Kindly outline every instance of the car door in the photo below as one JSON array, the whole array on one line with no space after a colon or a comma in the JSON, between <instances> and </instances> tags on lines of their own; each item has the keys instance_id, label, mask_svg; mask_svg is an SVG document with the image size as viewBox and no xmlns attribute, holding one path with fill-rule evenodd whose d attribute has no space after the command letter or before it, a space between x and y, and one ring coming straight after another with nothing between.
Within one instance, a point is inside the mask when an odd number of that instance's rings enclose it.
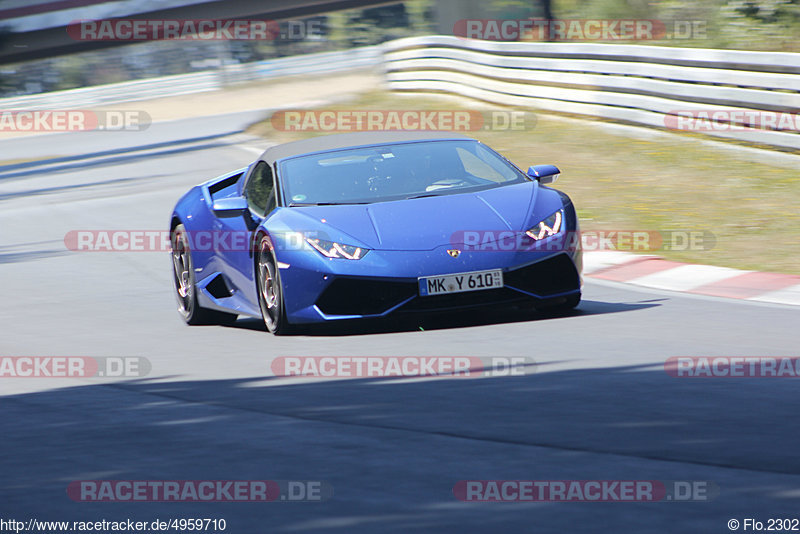
<instances>
[{"instance_id":1,"label":"car door","mask_svg":"<svg viewBox=\"0 0 800 534\"><path fill-rule=\"evenodd\" d=\"M276 201L273 171L265 161L258 161L244 179L243 196L247 199L248 210L241 214L231 217L218 218L216 222L219 238L214 242L217 253L225 265L227 277L237 291L254 307L258 308L253 277L254 253L252 242L252 234L267 215L275 209Z\"/></svg>"}]
</instances>

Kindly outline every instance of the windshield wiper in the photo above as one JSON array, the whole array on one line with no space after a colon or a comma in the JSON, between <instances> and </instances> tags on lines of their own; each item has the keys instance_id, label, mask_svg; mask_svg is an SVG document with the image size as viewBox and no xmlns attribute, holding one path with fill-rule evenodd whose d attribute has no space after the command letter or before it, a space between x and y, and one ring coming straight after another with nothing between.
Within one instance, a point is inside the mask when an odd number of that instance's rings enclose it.
<instances>
[{"instance_id":1,"label":"windshield wiper","mask_svg":"<svg viewBox=\"0 0 800 534\"><path fill-rule=\"evenodd\" d=\"M412 196L406 197L407 200L412 199L427 198L429 197L442 196L437 193L425 193L427 194L423 194Z\"/></svg>"},{"instance_id":2,"label":"windshield wiper","mask_svg":"<svg viewBox=\"0 0 800 534\"><path fill-rule=\"evenodd\" d=\"M320 203L290 203L288 207L303 207L326 206L351 205L362 205L371 204L371 202L322 202Z\"/></svg>"}]
</instances>

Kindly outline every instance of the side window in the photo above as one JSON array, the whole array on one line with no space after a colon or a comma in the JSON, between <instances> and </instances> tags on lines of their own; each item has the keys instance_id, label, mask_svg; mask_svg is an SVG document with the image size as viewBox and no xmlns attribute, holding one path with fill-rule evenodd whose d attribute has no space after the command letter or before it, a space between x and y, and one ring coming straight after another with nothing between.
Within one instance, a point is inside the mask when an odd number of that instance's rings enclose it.
<instances>
[{"instance_id":1,"label":"side window","mask_svg":"<svg viewBox=\"0 0 800 534\"><path fill-rule=\"evenodd\" d=\"M249 207L257 214L262 216L265 215L275 207L275 198L273 192L274 185L272 171L270 167L264 161L259 161L254 168L249 178L245 188L245 197L247 198Z\"/></svg>"}]
</instances>

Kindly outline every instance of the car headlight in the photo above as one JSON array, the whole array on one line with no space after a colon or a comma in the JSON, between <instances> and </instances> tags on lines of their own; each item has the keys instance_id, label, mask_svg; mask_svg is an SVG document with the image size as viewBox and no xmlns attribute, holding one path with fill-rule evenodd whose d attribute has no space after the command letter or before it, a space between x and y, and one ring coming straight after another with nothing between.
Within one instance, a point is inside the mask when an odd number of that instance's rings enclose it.
<instances>
[{"instance_id":1,"label":"car headlight","mask_svg":"<svg viewBox=\"0 0 800 534\"><path fill-rule=\"evenodd\" d=\"M563 218L563 211L559 210L539 223L535 226L527 231L525 234L535 241L538 241L556 235L562 230Z\"/></svg>"},{"instance_id":2,"label":"car headlight","mask_svg":"<svg viewBox=\"0 0 800 534\"><path fill-rule=\"evenodd\" d=\"M354 260L361 260L369 251L368 249L319 239L305 238L310 245L324 256L328 258Z\"/></svg>"}]
</instances>

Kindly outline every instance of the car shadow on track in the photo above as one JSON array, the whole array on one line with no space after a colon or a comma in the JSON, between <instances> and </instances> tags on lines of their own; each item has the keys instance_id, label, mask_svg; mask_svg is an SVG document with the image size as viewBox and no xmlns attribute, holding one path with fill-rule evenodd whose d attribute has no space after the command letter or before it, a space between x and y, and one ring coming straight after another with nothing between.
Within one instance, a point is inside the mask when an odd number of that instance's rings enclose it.
<instances>
[{"instance_id":1,"label":"car shadow on track","mask_svg":"<svg viewBox=\"0 0 800 534\"><path fill-rule=\"evenodd\" d=\"M582 300L577 308L568 313L556 315L529 309L507 310L492 310L480 309L472 311L462 311L425 315L409 314L380 319L347 320L315 325L305 325L298 329L297 335L328 337L334 337L451 329L542 321L563 318L576 318L587 316L626 312L640 310L660 306L659 302L655 300L629 303L616 303L586 300ZM250 318L241 318L234 323L226 327L258 331L267 331L261 320Z\"/></svg>"}]
</instances>

